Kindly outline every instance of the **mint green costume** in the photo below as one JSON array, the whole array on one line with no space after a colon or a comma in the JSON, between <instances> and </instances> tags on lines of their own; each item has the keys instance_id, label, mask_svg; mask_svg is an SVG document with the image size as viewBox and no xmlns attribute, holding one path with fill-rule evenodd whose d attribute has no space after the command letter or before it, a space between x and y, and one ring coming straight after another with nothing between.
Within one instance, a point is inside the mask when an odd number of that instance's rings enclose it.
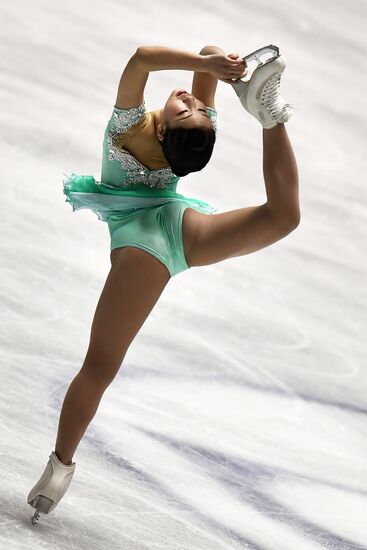
<instances>
[{"instance_id":1,"label":"mint green costume","mask_svg":"<svg viewBox=\"0 0 367 550\"><path fill-rule=\"evenodd\" d=\"M92 210L101 221L107 222L111 239L110 249L127 246L133 246L144 250L153 255L167 267L171 277L189 268L185 257L182 236L182 220L185 209L189 207L209 215L218 210L202 200L187 197L176 192L177 184L180 178L173 173L170 167L151 169L142 164L130 153L117 145L116 138L138 123L145 114L145 101L141 106L127 109L114 108L104 133L101 181L96 181L92 175L66 174L63 183L63 191L66 196L66 201L72 205L73 211L85 208ZM217 113L213 108L205 107L215 130Z\"/></svg>"}]
</instances>

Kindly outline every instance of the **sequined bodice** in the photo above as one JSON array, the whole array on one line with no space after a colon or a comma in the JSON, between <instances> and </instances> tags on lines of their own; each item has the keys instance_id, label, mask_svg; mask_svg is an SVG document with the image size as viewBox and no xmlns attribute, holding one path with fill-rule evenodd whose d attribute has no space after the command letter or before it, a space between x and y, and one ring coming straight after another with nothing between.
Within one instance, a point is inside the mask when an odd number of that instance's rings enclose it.
<instances>
[{"instance_id":1,"label":"sequined bodice","mask_svg":"<svg viewBox=\"0 0 367 550\"><path fill-rule=\"evenodd\" d=\"M135 127L139 127L138 123L143 121L146 116L145 102L140 106L127 109L122 109L114 108L110 119L105 130L103 147L102 170L101 180L104 185L115 188L123 188L127 190L132 190L143 185L149 188L164 189L170 189L175 190L177 183L180 178L174 174L169 166L161 168L153 169L147 167L119 144L121 137L128 133L133 131ZM216 110L206 106L208 115L211 118L214 130L216 130L216 121L217 115Z\"/></svg>"}]
</instances>

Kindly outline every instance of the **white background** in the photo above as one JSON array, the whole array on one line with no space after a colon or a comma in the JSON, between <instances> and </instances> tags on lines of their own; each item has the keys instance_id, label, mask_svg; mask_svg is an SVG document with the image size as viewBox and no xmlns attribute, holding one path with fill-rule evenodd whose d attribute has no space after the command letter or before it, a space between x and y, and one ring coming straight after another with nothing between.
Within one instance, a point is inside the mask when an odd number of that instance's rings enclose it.
<instances>
[{"instance_id":1,"label":"white background","mask_svg":"<svg viewBox=\"0 0 367 550\"><path fill-rule=\"evenodd\" d=\"M0 7L1 256L0 547L12 549L237 550L367 549L366 205L366 3L358 0L210 2L202 0L176 2L64 0L60 2L13 0ZM108 227L89 210L74 212L62 192L62 172L71 171L100 177L103 133L114 104L121 72L139 45L160 45L198 52L207 43L244 56L264 45L277 44L288 63L281 82L281 95L297 109L286 127L298 162L302 223L288 237L257 253L186 271L172 279L129 349L117 377L105 393L97 413L73 457L77 464L73 482L59 506L34 527L29 520L34 511L25 498L41 474L54 447L60 410L66 390L84 360L94 311L110 265ZM177 192L206 201L222 211L263 203L266 199L262 170L262 128L242 107L230 84L217 83L218 136L212 159L205 169L180 180ZM148 111L161 108L174 87L190 87L193 74L187 71L151 72L144 94Z\"/></svg>"}]
</instances>

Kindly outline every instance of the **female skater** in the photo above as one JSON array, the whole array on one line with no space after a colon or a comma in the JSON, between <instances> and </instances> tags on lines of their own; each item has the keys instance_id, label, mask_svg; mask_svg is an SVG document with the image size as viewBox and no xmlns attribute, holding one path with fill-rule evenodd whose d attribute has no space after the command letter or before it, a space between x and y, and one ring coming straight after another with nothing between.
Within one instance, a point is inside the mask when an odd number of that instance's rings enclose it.
<instances>
[{"instance_id":1,"label":"female skater","mask_svg":"<svg viewBox=\"0 0 367 550\"><path fill-rule=\"evenodd\" d=\"M46 514L55 508L67 490L74 474L76 464L72 459L78 444L95 414L104 392L116 375L131 343L150 313L171 277L191 267L207 265L254 252L280 240L296 228L300 220L297 165L284 123L290 118L293 108L279 96L279 84L286 63L275 45L265 48L275 54L273 58L259 64L247 82L242 80L247 74L247 61L261 50L242 59L238 54L226 54L219 47L205 46L199 54L163 47L139 47L126 66L120 80L116 102L106 128L104 138L101 182L96 181L93 176L68 175L64 181L64 193L74 209L89 208L108 224L111 238L111 267L97 305L91 328L89 345L82 367L69 386L61 411L56 443L41 477L27 497L27 502L36 510L31 523L37 523L41 512ZM211 157L216 135L216 113L214 99L218 79L232 85L245 109L262 124L263 168L267 199L266 203L216 214L216 209L205 202L176 193L178 178L204 167ZM150 71L178 69L194 71L191 93L178 89L172 91L164 107L158 111L146 112L143 93Z\"/></svg>"}]
</instances>

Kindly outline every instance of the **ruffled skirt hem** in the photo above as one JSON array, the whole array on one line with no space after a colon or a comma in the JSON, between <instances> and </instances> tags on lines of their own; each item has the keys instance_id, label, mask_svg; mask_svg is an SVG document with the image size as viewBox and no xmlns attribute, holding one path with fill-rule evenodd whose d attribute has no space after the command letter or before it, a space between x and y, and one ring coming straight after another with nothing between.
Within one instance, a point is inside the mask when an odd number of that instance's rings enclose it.
<instances>
[{"instance_id":1,"label":"ruffled skirt hem","mask_svg":"<svg viewBox=\"0 0 367 550\"><path fill-rule=\"evenodd\" d=\"M96 181L94 177L81 175L73 172L69 174L63 173L65 177L63 180L63 192L66 197L65 202L69 202L72 205L73 211L81 209L89 209L94 212L100 221L107 221L110 215L164 204L168 202L178 201L182 202L195 209L204 213L211 214L219 210L199 199L187 197L174 191L146 189L148 191L127 191L105 185L101 182Z\"/></svg>"}]
</instances>

